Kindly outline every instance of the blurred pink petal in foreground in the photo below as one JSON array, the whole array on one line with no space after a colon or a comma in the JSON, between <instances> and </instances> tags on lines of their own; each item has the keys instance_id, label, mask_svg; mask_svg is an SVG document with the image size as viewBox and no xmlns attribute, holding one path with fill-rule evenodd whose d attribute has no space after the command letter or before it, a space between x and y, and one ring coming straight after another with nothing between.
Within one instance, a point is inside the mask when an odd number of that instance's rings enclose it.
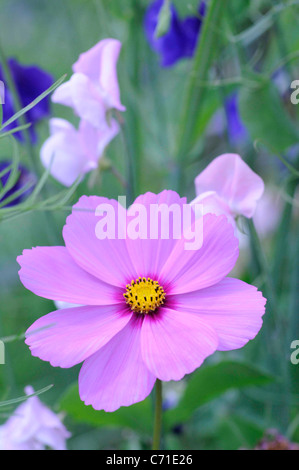
<instances>
[{"instance_id":1,"label":"blurred pink petal in foreground","mask_svg":"<svg viewBox=\"0 0 299 470\"><path fill-rule=\"evenodd\" d=\"M110 109L116 109L120 111L125 111L125 107L121 103L116 67L121 47L121 43L117 40L113 39L104 39L86 52L81 54L78 60L73 66L74 73L68 81L56 89L52 96L52 100L57 103L72 107L78 116L98 128L106 127L106 112Z\"/></svg>"},{"instance_id":2,"label":"blurred pink petal in foreground","mask_svg":"<svg viewBox=\"0 0 299 470\"><path fill-rule=\"evenodd\" d=\"M234 266L238 256L238 241L234 235L234 229L224 216L206 215L195 221L194 226L200 228L203 239L202 247L191 250L185 248L185 236L181 216L188 205L186 200L173 191L164 191L159 194L147 193L137 198L127 211L117 201L95 196L81 197L66 222L63 232L65 246L39 247L24 251L17 260L21 267L19 274L24 286L41 297L81 305L54 311L38 319L26 332L26 341L33 355L51 363L55 367L67 368L83 362L79 377L79 391L81 399L95 408L110 411L141 401L149 395L157 378L164 381L179 380L202 365L205 359L217 350L223 351L240 348L256 336L262 325L262 317L265 311L265 299L255 287L227 276ZM164 217L159 217L155 225L150 218L152 205L159 209L175 209L180 217L173 219L173 230L166 239L161 236ZM99 237L99 211L101 207L105 208L105 227L112 227L112 237ZM144 232L142 237L128 236L133 223L136 228L135 212L142 214L139 224ZM153 227L157 229L156 236L152 236Z\"/></svg>"},{"instance_id":3,"label":"blurred pink petal in foreground","mask_svg":"<svg viewBox=\"0 0 299 470\"><path fill-rule=\"evenodd\" d=\"M62 423L60 418L44 405L36 395L29 398L18 407L13 414L0 428L0 450L44 450L47 448L54 450L66 450L66 441L71 435ZM33 387L28 386L25 390L26 394L30 395L34 393Z\"/></svg>"},{"instance_id":4,"label":"blurred pink petal in foreground","mask_svg":"<svg viewBox=\"0 0 299 470\"><path fill-rule=\"evenodd\" d=\"M49 169L52 176L65 186L70 186L75 182L77 178L98 167L98 163L103 154L105 148L109 143L117 134L119 130L118 123L112 118L110 124L106 123L101 129L97 129L92 126L86 121L81 120L79 126L78 130L70 123L64 119L56 118L50 119L50 136L44 143L41 149L41 160L45 168Z\"/></svg>"},{"instance_id":5,"label":"blurred pink petal in foreground","mask_svg":"<svg viewBox=\"0 0 299 470\"><path fill-rule=\"evenodd\" d=\"M236 154L223 154L212 161L195 179L195 184L197 197L190 204L203 204L203 214L212 213L218 215L225 214L234 225L234 218L241 215L248 218L253 217L257 204L264 192L264 184L262 179Z\"/></svg>"}]
</instances>

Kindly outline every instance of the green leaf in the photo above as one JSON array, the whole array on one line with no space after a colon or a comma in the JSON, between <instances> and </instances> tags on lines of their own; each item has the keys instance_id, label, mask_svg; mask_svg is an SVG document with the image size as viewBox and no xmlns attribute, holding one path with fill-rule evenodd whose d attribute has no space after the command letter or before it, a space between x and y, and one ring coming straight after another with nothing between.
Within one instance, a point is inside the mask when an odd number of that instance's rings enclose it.
<instances>
[{"instance_id":1,"label":"green leaf","mask_svg":"<svg viewBox=\"0 0 299 470\"><path fill-rule=\"evenodd\" d=\"M98 427L125 427L144 434L151 434L153 425L153 413L151 401L149 398L139 403L137 403L129 407L122 407L114 412L106 412L102 410L95 410L90 406L86 406L80 399L78 391L78 384L70 386L59 402L59 409L67 414L76 421Z\"/></svg>"},{"instance_id":2,"label":"green leaf","mask_svg":"<svg viewBox=\"0 0 299 470\"><path fill-rule=\"evenodd\" d=\"M201 406L214 399L220 396L228 390L237 389L249 386L259 386L267 384L274 381L274 377L247 364L233 361L226 361L218 364L199 368L191 377L188 383L183 396L180 401L177 407L166 412L165 417L168 426L172 426L178 423L186 421L192 416L193 412Z\"/></svg>"},{"instance_id":3,"label":"green leaf","mask_svg":"<svg viewBox=\"0 0 299 470\"><path fill-rule=\"evenodd\" d=\"M199 41L194 57L192 68L189 74L188 80L183 98L182 110L178 120L178 124L175 145L175 154L181 168L190 150L190 145L194 131L194 127L198 121L204 94L206 93L206 88L198 84L207 81L209 77L209 71L215 57L223 40L219 32L223 31L224 12L226 11L228 0L223 0L220 2L216 0L211 0L203 23Z\"/></svg>"},{"instance_id":4,"label":"green leaf","mask_svg":"<svg viewBox=\"0 0 299 470\"><path fill-rule=\"evenodd\" d=\"M289 147L298 142L299 134L294 124L283 106L281 99L277 90L270 80L259 80L256 87L242 87L240 91L239 102L240 112L242 119L247 127L252 139L260 142L267 146L272 151L279 152L283 152Z\"/></svg>"},{"instance_id":5,"label":"green leaf","mask_svg":"<svg viewBox=\"0 0 299 470\"><path fill-rule=\"evenodd\" d=\"M179 0L171 0L174 5L180 17L183 18L187 16L194 16L198 15L198 11L199 1L197 0L189 0L185 1Z\"/></svg>"},{"instance_id":6,"label":"green leaf","mask_svg":"<svg viewBox=\"0 0 299 470\"><path fill-rule=\"evenodd\" d=\"M1 408L20 403L21 402L25 401L29 398L35 396L37 396L41 394L46 392L53 387L53 385L49 385L41 389L34 393L29 395L25 395L21 397L0 402L0 406Z\"/></svg>"},{"instance_id":7,"label":"green leaf","mask_svg":"<svg viewBox=\"0 0 299 470\"><path fill-rule=\"evenodd\" d=\"M0 139L4 138L17 132L23 131L27 129L33 125L30 123L25 124L20 126L18 126L6 132L1 133L0 135Z\"/></svg>"},{"instance_id":8,"label":"green leaf","mask_svg":"<svg viewBox=\"0 0 299 470\"><path fill-rule=\"evenodd\" d=\"M220 423L219 429L217 431L217 435L220 440L222 450L234 450L242 448L247 450L254 448L258 442L263 436L264 430L261 426L256 423L249 420L244 417L230 414L231 415L225 417Z\"/></svg>"}]
</instances>

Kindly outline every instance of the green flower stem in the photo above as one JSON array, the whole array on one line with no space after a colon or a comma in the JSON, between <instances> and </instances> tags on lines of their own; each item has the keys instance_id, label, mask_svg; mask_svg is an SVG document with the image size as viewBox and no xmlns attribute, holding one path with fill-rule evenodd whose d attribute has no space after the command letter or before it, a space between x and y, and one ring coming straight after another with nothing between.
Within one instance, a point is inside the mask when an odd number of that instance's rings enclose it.
<instances>
[{"instance_id":1,"label":"green flower stem","mask_svg":"<svg viewBox=\"0 0 299 470\"><path fill-rule=\"evenodd\" d=\"M120 131L124 152L126 173L125 180L126 196L128 200L128 204L132 204L137 196L136 191L136 184L135 180L134 163L131 148L127 137L128 133L126 129L126 124L122 117L120 113L116 113L117 119L120 126Z\"/></svg>"},{"instance_id":2,"label":"green flower stem","mask_svg":"<svg viewBox=\"0 0 299 470\"><path fill-rule=\"evenodd\" d=\"M162 425L162 383L158 378L156 381L155 389L156 393L155 412L154 426L153 441L152 450L159 450L160 448L161 437Z\"/></svg>"},{"instance_id":3,"label":"green flower stem","mask_svg":"<svg viewBox=\"0 0 299 470\"><path fill-rule=\"evenodd\" d=\"M251 241L252 251L256 261L259 270L263 276L267 287L268 297L269 302L271 303L271 307L275 316L275 320L278 320L278 316L277 306L278 304L276 290L275 290L271 273L265 254L255 227L252 219L248 219L248 224Z\"/></svg>"},{"instance_id":4,"label":"green flower stem","mask_svg":"<svg viewBox=\"0 0 299 470\"><path fill-rule=\"evenodd\" d=\"M130 181L128 181L128 188L131 187L133 200L141 193L142 181L142 157L143 153L141 131L140 111L132 94L129 93L126 105L127 111L125 118L125 124L127 144L132 164L131 169ZM142 23L143 11L139 0L133 0L132 5L132 16L130 20L129 31L127 42L127 68L126 73L129 80L129 84L132 90L134 89L137 96L140 94L142 81L141 76L141 68L140 68L142 53L141 47L142 41L142 31L140 27Z\"/></svg>"},{"instance_id":5,"label":"green flower stem","mask_svg":"<svg viewBox=\"0 0 299 470\"><path fill-rule=\"evenodd\" d=\"M286 263L287 262L286 257L287 252L286 248L288 245L289 231L292 219L293 207L291 203L287 201L284 208L280 224L278 228L275 243L272 267L272 276L275 290L283 291L283 289L286 283L285 274L287 268ZM298 185L298 179L291 177L287 183L286 188L286 193L288 197L292 200L294 197L296 189Z\"/></svg>"}]
</instances>

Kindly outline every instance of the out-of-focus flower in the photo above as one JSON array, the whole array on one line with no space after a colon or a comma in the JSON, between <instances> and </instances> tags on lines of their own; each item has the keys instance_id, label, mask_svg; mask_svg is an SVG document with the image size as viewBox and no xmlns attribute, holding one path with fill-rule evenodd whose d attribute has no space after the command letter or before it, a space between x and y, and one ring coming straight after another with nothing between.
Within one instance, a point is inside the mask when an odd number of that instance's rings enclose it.
<instances>
[{"instance_id":1,"label":"out-of-focus flower","mask_svg":"<svg viewBox=\"0 0 299 470\"><path fill-rule=\"evenodd\" d=\"M22 165L18 165L18 172L15 178L12 174L12 162L6 161L0 161L0 201L1 207L8 207L17 205L24 201L28 197L32 191L35 184L36 180L35 176L27 169ZM1 198L2 187L4 190L8 189ZM4 205L3 203L6 201L7 201Z\"/></svg>"},{"instance_id":2,"label":"out-of-focus flower","mask_svg":"<svg viewBox=\"0 0 299 470\"><path fill-rule=\"evenodd\" d=\"M162 407L164 411L175 408L178 404L183 394L186 385L183 379L182 381L176 382L166 382L164 387L163 390L163 400Z\"/></svg>"},{"instance_id":3,"label":"out-of-focus flower","mask_svg":"<svg viewBox=\"0 0 299 470\"><path fill-rule=\"evenodd\" d=\"M66 450L66 441L71 435L61 421L60 417L52 412L49 408L44 405L36 395L28 398L26 401L19 405L13 414L0 428L0 450L44 450L47 448L54 450ZM34 393L33 387L26 386L25 392L28 396Z\"/></svg>"},{"instance_id":4,"label":"out-of-focus flower","mask_svg":"<svg viewBox=\"0 0 299 470\"><path fill-rule=\"evenodd\" d=\"M190 204L202 204L203 214L212 213L218 215L226 215L230 222L235 226L235 218L241 215L247 218L252 218L258 202L262 196L264 191L264 184L262 179L236 154L223 154L212 161L195 179L195 184L197 197Z\"/></svg>"},{"instance_id":5,"label":"out-of-focus flower","mask_svg":"<svg viewBox=\"0 0 299 470\"><path fill-rule=\"evenodd\" d=\"M15 59L11 58L8 61L8 66L22 107L29 105L35 99L50 87L53 83L53 79L51 75L34 65L20 65ZM37 138L35 130L35 124L41 120L50 116L50 105L49 96L42 100L25 114L26 121L31 124L29 129L32 142L35 143ZM3 105L3 123L10 118L16 113L12 93L7 84L1 65L0 66L0 80L4 81L5 89L5 102ZM20 125L20 121L15 121L5 128L5 131L12 129ZM24 140L23 132L18 132L13 135L20 140Z\"/></svg>"},{"instance_id":6,"label":"out-of-focus flower","mask_svg":"<svg viewBox=\"0 0 299 470\"><path fill-rule=\"evenodd\" d=\"M188 250L185 246L191 226L186 226L182 216L190 206L173 191L164 191L159 194L147 193L137 198L127 211L119 202L98 196L82 197L74 207L63 230L65 246L39 247L24 251L18 259L21 269L19 273L21 282L35 294L46 298L84 305L80 307L57 310L37 320L26 332L26 341L33 355L62 368L67 368L83 362L79 377L79 391L81 399L95 408L110 411L141 401L149 395L157 378L164 381L179 380L199 367L207 357L217 350L225 351L240 348L256 335L261 328L265 299L257 289L239 280L226 277L235 264L238 256L238 242L234 235L234 229L224 216L220 217L210 214L191 222L196 234L203 237L201 247ZM169 210L168 223L173 209L178 217L172 218L173 226L165 238L165 217L152 218L153 207L158 211ZM143 234L135 237L136 215Z\"/></svg>"},{"instance_id":7,"label":"out-of-focus flower","mask_svg":"<svg viewBox=\"0 0 299 470\"><path fill-rule=\"evenodd\" d=\"M242 142L248 139L248 132L242 120L239 112L238 101L238 93L234 93L226 98L224 105L226 116L228 136L230 141L232 145L237 145Z\"/></svg>"},{"instance_id":8,"label":"out-of-focus flower","mask_svg":"<svg viewBox=\"0 0 299 470\"><path fill-rule=\"evenodd\" d=\"M202 24L202 17L204 16L206 8L205 2L200 3L198 16L188 17L183 20L180 19L174 6L170 5L170 12L171 14L169 30L166 34L158 38L154 37L158 22L160 11L163 5L163 0L157 0L148 7L145 15L144 24L145 33L148 41L153 50L159 54L161 59L161 66L168 67L173 65L178 61L184 58L192 57L195 51Z\"/></svg>"},{"instance_id":9,"label":"out-of-focus flower","mask_svg":"<svg viewBox=\"0 0 299 470\"><path fill-rule=\"evenodd\" d=\"M120 111L125 111L125 107L121 103L116 67L121 47L121 43L115 39L104 39L86 52L81 54L78 60L73 66L74 73L68 81L56 89L52 96L52 101L61 104L72 107L77 115L88 122L95 127L105 129L107 125L106 114L109 109L116 109Z\"/></svg>"},{"instance_id":10,"label":"out-of-focus flower","mask_svg":"<svg viewBox=\"0 0 299 470\"><path fill-rule=\"evenodd\" d=\"M42 163L46 168L50 168L51 175L65 186L70 186L75 182L77 178L86 173L97 168L100 159L106 147L109 143L117 134L119 130L118 122L111 118L109 125L106 121L105 127L98 129L93 126L88 122L81 119L78 130L70 123L64 119L56 118L50 119L50 136L43 144L40 155Z\"/></svg>"}]
</instances>

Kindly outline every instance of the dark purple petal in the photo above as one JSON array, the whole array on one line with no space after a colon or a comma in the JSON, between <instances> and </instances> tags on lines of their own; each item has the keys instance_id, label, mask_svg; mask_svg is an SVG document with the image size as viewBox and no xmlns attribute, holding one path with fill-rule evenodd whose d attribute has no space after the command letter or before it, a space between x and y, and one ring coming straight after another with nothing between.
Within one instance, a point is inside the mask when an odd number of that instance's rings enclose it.
<instances>
[{"instance_id":1,"label":"dark purple petal","mask_svg":"<svg viewBox=\"0 0 299 470\"><path fill-rule=\"evenodd\" d=\"M184 32L185 38L185 57L193 57L196 47L202 24L202 18L204 17L206 10L206 6L205 2L201 2L198 10L199 14L198 17L187 17L182 23L182 28Z\"/></svg>"},{"instance_id":2,"label":"dark purple petal","mask_svg":"<svg viewBox=\"0 0 299 470\"><path fill-rule=\"evenodd\" d=\"M17 192L24 188L24 192L3 206L1 207L9 207L14 206L20 203L29 196L32 191L35 182L35 178L33 174L26 169L23 165L19 165L18 170L19 173L15 183L11 189L0 199L0 203L1 203ZM7 185L11 174L11 168L5 174L0 177L1 185L1 189ZM12 164L12 162L4 161L0 161L0 173L2 172Z\"/></svg>"},{"instance_id":3,"label":"dark purple petal","mask_svg":"<svg viewBox=\"0 0 299 470\"><path fill-rule=\"evenodd\" d=\"M173 65L180 59L193 56L196 46L201 27L202 21L201 16L204 16L205 12L205 2L201 2L199 8L199 17L189 17L183 20L179 18L176 10L172 4L171 7L171 17L169 30L165 35L159 38L155 38L155 31L158 23L159 13L163 4L163 0L157 0L148 7L146 12L144 22L145 33L150 46L160 55L162 67L168 67Z\"/></svg>"},{"instance_id":4,"label":"dark purple petal","mask_svg":"<svg viewBox=\"0 0 299 470\"><path fill-rule=\"evenodd\" d=\"M29 104L52 85L54 80L51 75L34 65L26 66L19 64L14 58L9 58L8 63L22 107L26 106ZM36 136L34 128L34 124L50 115L50 100L48 96L26 113L26 121L32 123L30 131L32 142L36 142ZM5 103L3 106L3 123L16 113L15 112L11 91L8 88L1 66L0 67L0 79L5 83ZM4 129L7 130L17 127L21 123L16 121ZM20 140L23 140L22 133L19 132L13 135Z\"/></svg>"},{"instance_id":5,"label":"dark purple petal","mask_svg":"<svg viewBox=\"0 0 299 470\"><path fill-rule=\"evenodd\" d=\"M163 4L163 0L157 0L148 7L145 17L144 25L146 36L150 45L161 57L161 66L166 67L173 65L184 56L185 44L185 37L175 8L171 5L171 17L169 30L166 34L159 38L155 38L155 32L158 22L159 13Z\"/></svg>"},{"instance_id":6,"label":"dark purple petal","mask_svg":"<svg viewBox=\"0 0 299 470\"><path fill-rule=\"evenodd\" d=\"M238 102L238 97L237 93L234 93L228 97L225 102L224 106L227 120L228 132L230 141L233 145L241 142L247 139L248 135L247 130L242 121L241 117L239 113Z\"/></svg>"}]
</instances>

